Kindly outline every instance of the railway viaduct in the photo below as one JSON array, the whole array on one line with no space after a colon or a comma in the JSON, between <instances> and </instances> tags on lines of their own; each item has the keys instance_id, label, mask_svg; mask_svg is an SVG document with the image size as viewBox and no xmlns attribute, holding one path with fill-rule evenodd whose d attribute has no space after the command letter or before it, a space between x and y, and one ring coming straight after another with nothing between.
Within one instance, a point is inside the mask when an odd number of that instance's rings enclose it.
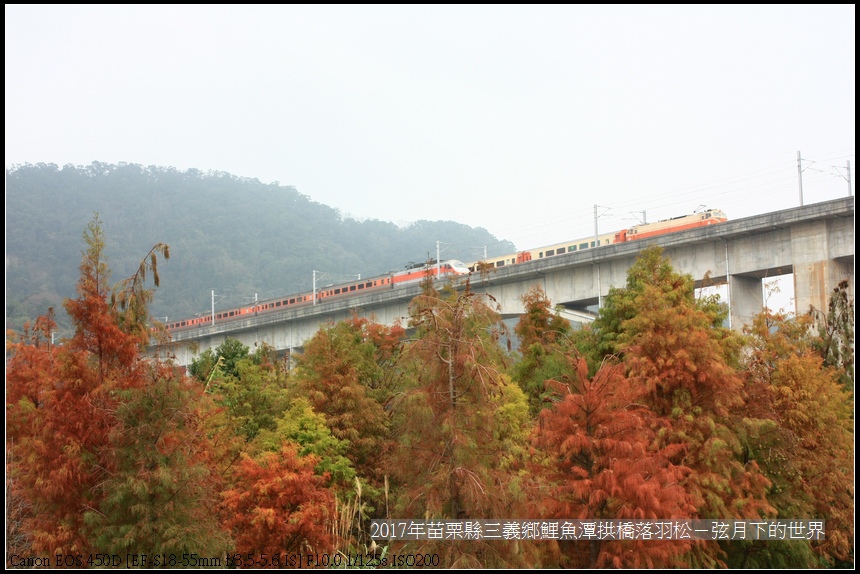
<instances>
[{"instance_id":1,"label":"railway viaduct","mask_svg":"<svg viewBox=\"0 0 860 574\"><path fill-rule=\"evenodd\" d=\"M472 291L492 295L500 306L503 318L513 319L523 312L521 296L536 284L541 286L554 304L561 307L563 315L573 320L588 321L610 288L625 286L627 271L643 248L658 244L676 269L697 279L697 288L707 273L711 285L727 285L730 327L740 330L764 305L762 280L793 272L796 310L803 313L811 306L825 310L830 293L841 279L848 279L852 296L854 292L854 196L756 216L640 241L610 245L580 252L575 252L496 269L484 278L472 275ZM398 320L407 325L409 303L421 290L416 284L389 291L336 300L198 328L175 335L172 351L179 364L187 365L201 352L219 347L229 336L252 348L263 342L282 352L297 350L324 324L349 318L354 313L389 325Z\"/></svg>"}]
</instances>

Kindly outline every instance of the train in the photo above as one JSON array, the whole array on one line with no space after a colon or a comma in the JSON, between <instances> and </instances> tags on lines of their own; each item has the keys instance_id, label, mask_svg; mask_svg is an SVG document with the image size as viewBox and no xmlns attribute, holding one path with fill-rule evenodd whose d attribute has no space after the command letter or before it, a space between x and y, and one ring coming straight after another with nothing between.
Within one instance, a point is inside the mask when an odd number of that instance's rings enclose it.
<instances>
[{"instance_id":1,"label":"train","mask_svg":"<svg viewBox=\"0 0 860 574\"><path fill-rule=\"evenodd\" d=\"M559 255L617 243L634 241L695 228L717 224L727 221L725 213L718 209L706 209L701 211L656 222L637 225L620 231L594 236L536 248L491 258L470 262L466 264L470 271L475 272L485 269L491 269Z\"/></svg>"},{"instance_id":2,"label":"train","mask_svg":"<svg viewBox=\"0 0 860 574\"><path fill-rule=\"evenodd\" d=\"M438 262L431 260L426 263L410 264L403 270L367 279L327 286L314 291L257 302L250 305L218 312L213 315L215 323L236 320L296 307L312 305L323 301L376 291L392 289L420 281L429 275L435 277L457 276L559 255L617 243L634 241L690 229L717 224L727 221L725 213L718 209L706 209L697 212L652 223L641 224L619 231L560 243L467 263L454 259ZM166 323L167 330L174 332L212 324L213 316L209 314Z\"/></svg>"},{"instance_id":3,"label":"train","mask_svg":"<svg viewBox=\"0 0 860 574\"><path fill-rule=\"evenodd\" d=\"M410 263L402 270L380 276L333 285L328 285L315 291L260 301L250 305L221 311L214 314L214 323L221 323L296 307L307 306L324 301L377 291L394 289L401 286L419 282L427 277L454 277L471 273L466 265L458 260L452 259L437 263L434 259L425 263ZM213 324L213 315L210 314L164 323L170 333Z\"/></svg>"}]
</instances>

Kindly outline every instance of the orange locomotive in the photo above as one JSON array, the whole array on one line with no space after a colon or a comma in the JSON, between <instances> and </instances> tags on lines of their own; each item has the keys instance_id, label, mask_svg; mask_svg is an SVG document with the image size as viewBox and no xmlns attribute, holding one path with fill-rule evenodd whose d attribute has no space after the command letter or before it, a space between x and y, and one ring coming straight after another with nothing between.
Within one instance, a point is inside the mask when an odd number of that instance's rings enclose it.
<instances>
[{"instance_id":1,"label":"orange locomotive","mask_svg":"<svg viewBox=\"0 0 860 574\"><path fill-rule=\"evenodd\" d=\"M473 272L481 266L485 268L496 268L557 255L589 249L600 246L649 238L656 236L719 223L727 221L725 213L717 209L709 209L700 212L651 223L641 224L622 231L598 235L597 241L593 236L585 238L574 240L474 262L466 264Z\"/></svg>"}]
</instances>

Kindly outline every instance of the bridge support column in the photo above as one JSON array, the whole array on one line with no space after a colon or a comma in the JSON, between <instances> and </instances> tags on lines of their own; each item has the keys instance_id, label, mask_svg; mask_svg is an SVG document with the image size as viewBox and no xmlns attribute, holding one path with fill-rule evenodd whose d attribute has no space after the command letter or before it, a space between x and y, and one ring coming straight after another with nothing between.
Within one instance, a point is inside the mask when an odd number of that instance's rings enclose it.
<instances>
[{"instance_id":1,"label":"bridge support column","mask_svg":"<svg viewBox=\"0 0 860 574\"><path fill-rule=\"evenodd\" d=\"M849 280L849 293L853 299L854 293L854 274L853 263L840 260L826 260L796 264L794 270L795 306L797 315L806 314L811 307L826 313L831 294L842 280Z\"/></svg>"},{"instance_id":2,"label":"bridge support column","mask_svg":"<svg viewBox=\"0 0 860 574\"><path fill-rule=\"evenodd\" d=\"M807 313L811 306L822 311L826 311L831 293L841 280L848 279L852 298L854 291L854 257L835 259L830 258L831 246L828 240L831 236L828 227L836 224L827 220L806 222L792 227L791 238L792 259L794 263L795 308L798 315Z\"/></svg>"},{"instance_id":3,"label":"bridge support column","mask_svg":"<svg viewBox=\"0 0 860 574\"><path fill-rule=\"evenodd\" d=\"M756 276L732 275L729 279L731 325L733 330L741 331L745 325L751 325L754 316L760 312L764 305L761 279Z\"/></svg>"}]
</instances>

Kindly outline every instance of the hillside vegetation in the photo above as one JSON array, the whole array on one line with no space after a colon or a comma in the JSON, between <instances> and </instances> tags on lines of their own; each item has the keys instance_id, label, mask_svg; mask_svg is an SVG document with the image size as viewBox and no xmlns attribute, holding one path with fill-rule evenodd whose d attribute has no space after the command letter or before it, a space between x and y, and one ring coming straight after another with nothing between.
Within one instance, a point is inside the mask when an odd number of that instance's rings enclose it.
<instances>
[{"instance_id":1,"label":"hillside vegetation","mask_svg":"<svg viewBox=\"0 0 860 574\"><path fill-rule=\"evenodd\" d=\"M379 220L357 221L300 193L293 187L224 173L122 163L115 165L96 162L86 166L42 164L14 166L6 172L6 328L20 329L23 323L45 313L50 305L60 312L63 299L74 296L84 242L80 232L97 212L108 236L106 252L116 276L128 276L139 263L139 256L157 241L169 244L172 258L160 268L161 285L151 308L153 317L177 318L210 312L212 289L216 294L216 308L225 309L272 297L311 290L313 271L324 272L328 282L358 274L365 278L403 268L406 263L422 261L435 256L437 240L447 245L443 257L475 260L482 254L474 247L486 245L489 256L515 251L512 243L498 240L483 228L473 228L451 221L417 221L404 228ZM58 318L61 334L68 321L62 316Z\"/></svg>"}]
</instances>

